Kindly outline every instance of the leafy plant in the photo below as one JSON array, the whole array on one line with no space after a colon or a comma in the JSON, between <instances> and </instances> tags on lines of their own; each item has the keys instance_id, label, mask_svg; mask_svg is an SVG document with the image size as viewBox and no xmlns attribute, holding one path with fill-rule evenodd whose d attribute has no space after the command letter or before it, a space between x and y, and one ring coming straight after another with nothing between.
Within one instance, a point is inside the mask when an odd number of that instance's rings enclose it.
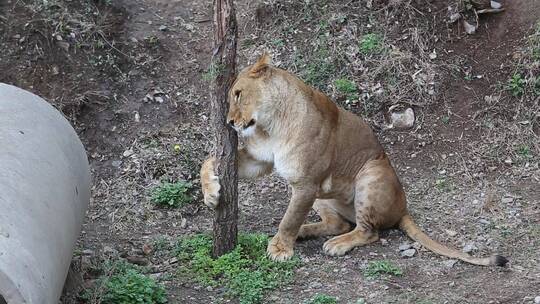
<instances>
[{"instance_id":1,"label":"leafy plant","mask_svg":"<svg viewBox=\"0 0 540 304\"><path fill-rule=\"evenodd\" d=\"M151 199L155 204L164 206L173 207L180 207L192 201L192 197L188 193L191 188L192 188L192 184L188 182L181 182L173 183L165 182L153 189L151 195Z\"/></svg>"},{"instance_id":2,"label":"leafy plant","mask_svg":"<svg viewBox=\"0 0 540 304\"><path fill-rule=\"evenodd\" d=\"M324 294L317 294L317 295L307 302L307 304L337 304L337 299L334 297Z\"/></svg>"},{"instance_id":3,"label":"leafy plant","mask_svg":"<svg viewBox=\"0 0 540 304\"><path fill-rule=\"evenodd\" d=\"M163 286L159 284L153 279L143 274L141 268L123 261L116 261L118 262L106 263L105 268L107 275L100 277L96 283L96 288L90 291L87 291L83 298L99 297L100 303L107 304L160 304L167 303L167 298L165 290Z\"/></svg>"},{"instance_id":4,"label":"leafy plant","mask_svg":"<svg viewBox=\"0 0 540 304\"><path fill-rule=\"evenodd\" d=\"M241 304L261 303L265 292L289 282L292 278L294 269L299 263L299 259L295 257L289 261L281 262L275 262L269 259L266 254L266 249L268 241L268 236L261 234L240 234L237 247L231 252L215 259L212 256L212 239L206 235L197 235L190 238L183 239L178 242L176 252L179 260L183 262L179 272L193 276L201 283L212 286L221 285L226 287L230 296L238 297Z\"/></svg>"},{"instance_id":5,"label":"leafy plant","mask_svg":"<svg viewBox=\"0 0 540 304\"><path fill-rule=\"evenodd\" d=\"M383 46L382 37L379 35L374 33L371 33L364 35L361 39L359 43L360 52L365 55L380 54L383 50Z\"/></svg>"},{"instance_id":6,"label":"leafy plant","mask_svg":"<svg viewBox=\"0 0 540 304\"><path fill-rule=\"evenodd\" d=\"M349 100L357 100L358 98L358 91L357 87L355 83L345 78L335 79L334 83L336 90L345 96Z\"/></svg>"},{"instance_id":7,"label":"leafy plant","mask_svg":"<svg viewBox=\"0 0 540 304\"><path fill-rule=\"evenodd\" d=\"M517 73L512 76L508 82L507 86L507 90L514 96L522 96L525 90L526 80L521 76L522 75Z\"/></svg>"},{"instance_id":8,"label":"leafy plant","mask_svg":"<svg viewBox=\"0 0 540 304\"><path fill-rule=\"evenodd\" d=\"M530 148L526 145L520 145L517 150L517 153L524 158L528 158L532 157Z\"/></svg>"},{"instance_id":9,"label":"leafy plant","mask_svg":"<svg viewBox=\"0 0 540 304\"><path fill-rule=\"evenodd\" d=\"M387 274L395 276L400 276L404 273L403 272L399 267L394 265L390 262L385 260L380 260L382 261L373 261L368 264L368 266L364 272L365 277L376 277L382 274Z\"/></svg>"}]
</instances>

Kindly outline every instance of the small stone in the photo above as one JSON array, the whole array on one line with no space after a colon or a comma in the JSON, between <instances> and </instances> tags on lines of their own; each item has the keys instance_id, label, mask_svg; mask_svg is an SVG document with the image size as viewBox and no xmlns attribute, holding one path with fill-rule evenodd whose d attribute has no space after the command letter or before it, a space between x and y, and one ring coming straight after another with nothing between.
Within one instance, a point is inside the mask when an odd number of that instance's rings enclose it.
<instances>
[{"instance_id":1,"label":"small stone","mask_svg":"<svg viewBox=\"0 0 540 304\"><path fill-rule=\"evenodd\" d=\"M122 165L122 161L120 160L116 160L112 161L112 166L116 168L118 168Z\"/></svg>"},{"instance_id":2,"label":"small stone","mask_svg":"<svg viewBox=\"0 0 540 304\"><path fill-rule=\"evenodd\" d=\"M540 296L536 296L534 299L534 303L536 304L540 304Z\"/></svg>"},{"instance_id":3,"label":"small stone","mask_svg":"<svg viewBox=\"0 0 540 304\"><path fill-rule=\"evenodd\" d=\"M90 249L86 249L82 251L82 255L89 256L94 255L94 251Z\"/></svg>"},{"instance_id":4,"label":"small stone","mask_svg":"<svg viewBox=\"0 0 540 304\"><path fill-rule=\"evenodd\" d=\"M159 26L159 30L162 31L167 31L168 29L168 27L164 25L160 25L162 26Z\"/></svg>"},{"instance_id":5,"label":"small stone","mask_svg":"<svg viewBox=\"0 0 540 304\"><path fill-rule=\"evenodd\" d=\"M180 225L180 226L182 229L186 228L187 224L187 220L186 218L182 218Z\"/></svg>"},{"instance_id":6,"label":"small stone","mask_svg":"<svg viewBox=\"0 0 540 304\"><path fill-rule=\"evenodd\" d=\"M103 248L103 252L106 254L112 255L116 255L118 252L117 250L112 248L113 247L108 246L104 246Z\"/></svg>"},{"instance_id":7,"label":"small stone","mask_svg":"<svg viewBox=\"0 0 540 304\"><path fill-rule=\"evenodd\" d=\"M388 245L388 241L386 239L382 238L380 238L381 245L386 246Z\"/></svg>"},{"instance_id":8,"label":"small stone","mask_svg":"<svg viewBox=\"0 0 540 304\"><path fill-rule=\"evenodd\" d=\"M412 245L408 243L404 243L400 245L399 248L400 251L408 250L408 249L412 248Z\"/></svg>"},{"instance_id":9,"label":"small stone","mask_svg":"<svg viewBox=\"0 0 540 304\"><path fill-rule=\"evenodd\" d=\"M416 251L416 249L409 249L402 251L401 254L402 257L413 257L415 255Z\"/></svg>"},{"instance_id":10,"label":"small stone","mask_svg":"<svg viewBox=\"0 0 540 304\"><path fill-rule=\"evenodd\" d=\"M504 204L508 204L513 202L514 200L514 198L510 197L505 197L501 199L501 202Z\"/></svg>"},{"instance_id":11,"label":"small stone","mask_svg":"<svg viewBox=\"0 0 540 304\"><path fill-rule=\"evenodd\" d=\"M314 289L318 289L322 287L323 286L322 283L318 282L313 282L309 284L309 288Z\"/></svg>"},{"instance_id":12,"label":"small stone","mask_svg":"<svg viewBox=\"0 0 540 304\"><path fill-rule=\"evenodd\" d=\"M450 268L452 268L457 262L457 260L451 259L449 260L447 260L443 262L444 266Z\"/></svg>"},{"instance_id":13,"label":"small stone","mask_svg":"<svg viewBox=\"0 0 540 304\"><path fill-rule=\"evenodd\" d=\"M145 255L148 255L152 253L153 249L151 244L145 244L142 246L142 250Z\"/></svg>"},{"instance_id":14,"label":"small stone","mask_svg":"<svg viewBox=\"0 0 540 304\"><path fill-rule=\"evenodd\" d=\"M149 262L146 258L135 256L127 256L126 259L129 262L133 264L141 266L145 266L149 264Z\"/></svg>"},{"instance_id":15,"label":"small stone","mask_svg":"<svg viewBox=\"0 0 540 304\"><path fill-rule=\"evenodd\" d=\"M511 158L509 157L507 157L504 161L504 163L508 164L512 164L513 162Z\"/></svg>"},{"instance_id":16,"label":"small stone","mask_svg":"<svg viewBox=\"0 0 540 304\"><path fill-rule=\"evenodd\" d=\"M211 286L207 286L206 290L210 292L213 291L213 287Z\"/></svg>"},{"instance_id":17,"label":"small stone","mask_svg":"<svg viewBox=\"0 0 540 304\"><path fill-rule=\"evenodd\" d=\"M481 224L488 225L490 224L490 221L482 218L480 219L479 220L479 221Z\"/></svg>"},{"instance_id":18,"label":"small stone","mask_svg":"<svg viewBox=\"0 0 540 304\"><path fill-rule=\"evenodd\" d=\"M496 9L501 9L502 7L502 5L498 2L494 1L490 1L490 4L491 8Z\"/></svg>"},{"instance_id":19,"label":"small stone","mask_svg":"<svg viewBox=\"0 0 540 304\"><path fill-rule=\"evenodd\" d=\"M164 101L163 97L159 96L155 96L154 98L154 102L155 101L159 103L163 103Z\"/></svg>"},{"instance_id":20,"label":"small stone","mask_svg":"<svg viewBox=\"0 0 540 304\"><path fill-rule=\"evenodd\" d=\"M414 126L415 118L414 112L412 108L407 108L405 111L401 112L392 112L390 118L391 127L397 129L408 129Z\"/></svg>"},{"instance_id":21,"label":"small stone","mask_svg":"<svg viewBox=\"0 0 540 304\"><path fill-rule=\"evenodd\" d=\"M457 232L455 231L446 229L445 231L449 236L453 237L457 235Z\"/></svg>"},{"instance_id":22,"label":"small stone","mask_svg":"<svg viewBox=\"0 0 540 304\"><path fill-rule=\"evenodd\" d=\"M134 151L130 149L129 149L125 151L124 150L123 155L124 157L128 157L134 154Z\"/></svg>"},{"instance_id":23,"label":"small stone","mask_svg":"<svg viewBox=\"0 0 540 304\"><path fill-rule=\"evenodd\" d=\"M467 243L464 247L462 251L466 253L469 253L477 249L477 248L474 243L475 242L471 242Z\"/></svg>"}]
</instances>

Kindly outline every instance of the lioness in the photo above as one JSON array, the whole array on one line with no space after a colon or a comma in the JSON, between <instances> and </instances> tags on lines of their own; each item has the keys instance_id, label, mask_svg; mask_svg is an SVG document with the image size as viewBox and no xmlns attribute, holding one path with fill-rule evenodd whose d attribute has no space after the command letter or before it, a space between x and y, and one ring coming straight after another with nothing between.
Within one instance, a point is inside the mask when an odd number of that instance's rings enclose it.
<instances>
[{"instance_id":1,"label":"lioness","mask_svg":"<svg viewBox=\"0 0 540 304\"><path fill-rule=\"evenodd\" d=\"M292 197L277 233L268 244L267 253L273 260L284 260L292 257L294 244L297 238L338 235L325 242L323 248L326 253L333 256L342 255L355 247L375 242L379 239L378 230L399 227L411 238L436 253L477 265L492 265L505 266L507 259L499 255L483 258L477 258L439 244L419 229L407 211L405 192L388 158L368 124L359 117L337 106L325 95L284 70L271 66L269 56L265 54L254 64L244 69L238 76L229 92L230 105L227 120L240 136L245 137L245 147L238 151L238 173L240 178L253 178L268 174L274 170L292 186ZM201 180L205 204L212 208L217 206L220 188L219 180L214 171L215 158L211 157L205 161L201 169ZM302 225L311 207L321 216L322 222Z\"/></svg>"}]
</instances>

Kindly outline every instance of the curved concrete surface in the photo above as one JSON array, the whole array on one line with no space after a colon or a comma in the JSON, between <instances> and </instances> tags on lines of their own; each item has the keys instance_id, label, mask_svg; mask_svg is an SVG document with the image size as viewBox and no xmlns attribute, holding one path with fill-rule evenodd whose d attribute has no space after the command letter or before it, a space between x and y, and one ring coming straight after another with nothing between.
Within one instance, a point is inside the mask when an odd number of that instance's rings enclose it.
<instances>
[{"instance_id":1,"label":"curved concrete surface","mask_svg":"<svg viewBox=\"0 0 540 304\"><path fill-rule=\"evenodd\" d=\"M72 257L74 246L81 229L90 194L90 176L88 162L84 148L77 135L66 119L57 111L40 97L16 87L0 83L0 299L4 298L7 304L29 303L36 304L56 304L59 300Z\"/></svg>"}]
</instances>

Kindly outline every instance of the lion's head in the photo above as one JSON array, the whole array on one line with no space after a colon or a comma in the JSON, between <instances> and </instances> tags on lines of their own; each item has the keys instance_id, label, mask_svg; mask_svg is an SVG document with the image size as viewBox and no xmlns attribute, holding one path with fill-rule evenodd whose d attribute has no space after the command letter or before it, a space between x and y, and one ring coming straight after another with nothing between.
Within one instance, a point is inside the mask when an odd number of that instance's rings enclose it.
<instances>
[{"instance_id":1,"label":"lion's head","mask_svg":"<svg viewBox=\"0 0 540 304\"><path fill-rule=\"evenodd\" d=\"M227 117L227 122L242 136L248 136L253 134L261 116L260 110L265 102L271 102L266 98L268 82L267 77L271 68L269 55L265 53L258 60L255 64L244 69L237 77L232 87L229 92L229 111Z\"/></svg>"}]
</instances>

